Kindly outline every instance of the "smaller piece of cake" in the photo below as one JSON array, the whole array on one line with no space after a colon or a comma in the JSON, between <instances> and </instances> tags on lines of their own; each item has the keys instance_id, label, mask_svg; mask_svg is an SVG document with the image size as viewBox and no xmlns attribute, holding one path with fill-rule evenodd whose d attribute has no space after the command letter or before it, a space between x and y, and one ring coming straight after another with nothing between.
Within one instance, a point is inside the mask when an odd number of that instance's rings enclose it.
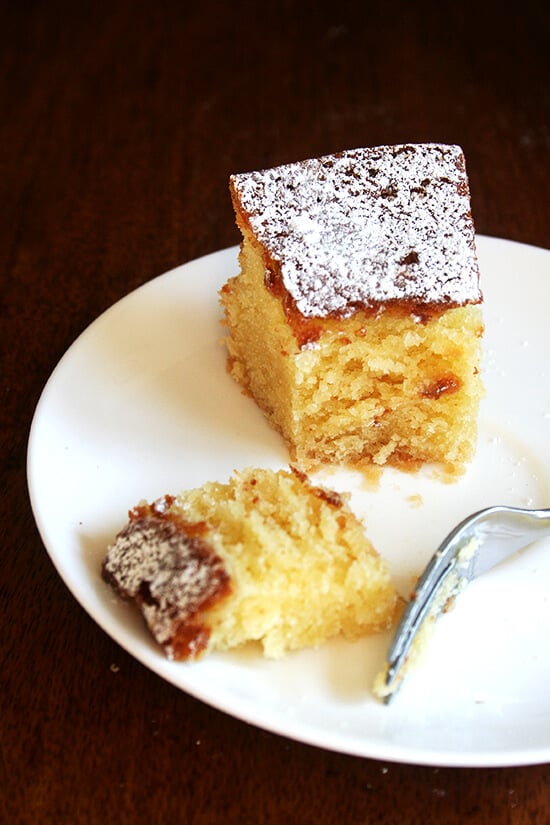
<instances>
[{"instance_id":1,"label":"smaller piece of cake","mask_svg":"<svg viewBox=\"0 0 550 825\"><path fill-rule=\"evenodd\" d=\"M213 482L174 497L167 496L151 504L141 503L129 513L129 522L110 546L102 566L102 577L123 597L137 603L154 638L172 660L193 659L212 650L228 650L252 641L261 642L266 657L279 657L289 650L318 645L339 633L350 640L391 627L401 603L386 566L365 535L364 528L341 495L314 485L298 471L250 469L235 474L227 483Z\"/></svg>"},{"instance_id":2,"label":"smaller piece of cake","mask_svg":"<svg viewBox=\"0 0 550 825\"><path fill-rule=\"evenodd\" d=\"M459 469L474 456L478 409L483 390L480 374L482 323L478 265L464 156L459 146L431 144L403 145L359 149L231 177L230 188L238 226L243 234L239 274L228 281L221 293L227 328L228 365L232 376L248 391L289 445L291 460L306 472L325 464L407 464L439 461Z\"/></svg>"}]
</instances>

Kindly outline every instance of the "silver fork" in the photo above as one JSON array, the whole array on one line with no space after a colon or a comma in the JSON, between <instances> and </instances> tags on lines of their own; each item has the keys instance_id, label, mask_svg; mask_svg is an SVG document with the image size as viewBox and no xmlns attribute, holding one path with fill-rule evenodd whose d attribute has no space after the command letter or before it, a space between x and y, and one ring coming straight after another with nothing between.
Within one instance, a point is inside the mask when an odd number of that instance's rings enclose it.
<instances>
[{"instance_id":1,"label":"silver fork","mask_svg":"<svg viewBox=\"0 0 550 825\"><path fill-rule=\"evenodd\" d=\"M375 684L375 693L388 704L394 697L406 674L406 665L423 630L447 609L464 587L471 581L532 542L550 535L550 509L530 510L504 506L495 506L476 512L457 525L441 544L423 572L405 609L388 650L386 668Z\"/></svg>"}]
</instances>

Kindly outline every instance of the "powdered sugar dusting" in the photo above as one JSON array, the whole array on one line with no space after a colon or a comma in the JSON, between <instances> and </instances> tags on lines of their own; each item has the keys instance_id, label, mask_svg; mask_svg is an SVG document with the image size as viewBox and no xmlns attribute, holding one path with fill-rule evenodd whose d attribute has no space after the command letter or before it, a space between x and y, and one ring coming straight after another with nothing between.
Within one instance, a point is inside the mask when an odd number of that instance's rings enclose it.
<instances>
[{"instance_id":1,"label":"powdered sugar dusting","mask_svg":"<svg viewBox=\"0 0 550 825\"><path fill-rule=\"evenodd\" d=\"M231 179L231 187L255 234L268 251L299 311L306 317L322 317L333 314L348 316L360 306L374 306L396 300L453 307L481 301L469 191L462 149L457 146L434 144L406 144L353 150L265 170L235 175Z\"/></svg>"},{"instance_id":2,"label":"powdered sugar dusting","mask_svg":"<svg viewBox=\"0 0 550 825\"><path fill-rule=\"evenodd\" d=\"M103 567L103 575L122 595L139 603L144 616L158 643L164 644L170 640L176 627L190 618L210 599L225 588L228 578L222 561L205 542L196 536L188 536L180 525L166 518L146 516L131 520L109 548Z\"/></svg>"}]
</instances>

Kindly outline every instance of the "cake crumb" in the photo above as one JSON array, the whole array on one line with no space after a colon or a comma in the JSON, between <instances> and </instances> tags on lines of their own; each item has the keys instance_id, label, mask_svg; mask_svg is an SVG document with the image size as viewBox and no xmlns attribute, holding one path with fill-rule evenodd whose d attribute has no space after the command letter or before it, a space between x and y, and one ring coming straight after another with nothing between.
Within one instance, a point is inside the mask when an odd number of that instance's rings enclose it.
<instances>
[{"instance_id":1,"label":"cake crumb","mask_svg":"<svg viewBox=\"0 0 550 825\"><path fill-rule=\"evenodd\" d=\"M260 643L265 657L278 658L292 650L317 646L338 635L351 640L390 629L397 619L400 601L387 565L365 534L365 527L351 509L345 495L314 483L297 470L246 469L233 474L227 483L209 482L198 488L139 505L130 512L129 521L109 547L102 566L103 577L119 595L137 604L152 635L170 660L193 660L209 652L242 648L249 642Z\"/></svg>"}]
</instances>

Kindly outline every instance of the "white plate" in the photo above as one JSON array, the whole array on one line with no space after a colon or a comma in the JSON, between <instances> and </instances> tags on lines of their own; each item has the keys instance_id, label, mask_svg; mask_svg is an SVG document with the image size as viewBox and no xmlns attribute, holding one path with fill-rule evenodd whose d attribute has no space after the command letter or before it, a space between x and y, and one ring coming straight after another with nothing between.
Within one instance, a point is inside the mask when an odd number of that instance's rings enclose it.
<instances>
[{"instance_id":1,"label":"white plate","mask_svg":"<svg viewBox=\"0 0 550 825\"><path fill-rule=\"evenodd\" d=\"M544 762L550 758L550 545L542 541L469 586L453 611L441 619L425 657L390 707L376 702L369 691L372 680L383 661L388 634L351 644L339 640L274 662L265 660L255 651L211 656L193 665L169 662L151 640L135 610L115 598L99 577L105 546L125 523L127 510L139 501L229 476L234 467L287 465L286 449L248 397L244 396L226 373L217 290L237 269L235 247L196 260L153 280L117 303L90 326L63 357L45 388L35 414L29 442L28 477L33 511L46 548L67 586L99 625L142 663L189 694L254 725L327 749L381 759L431 765L492 766ZM466 474L452 485L427 471L412 475L386 470L378 488L370 492L357 474L337 473L324 480L339 489L348 489L376 547L391 563L396 582L404 594L448 530L468 512L496 503L541 507L550 505L550 338L547 325L550 294L550 251L480 236L478 246L485 300L485 379L487 394L480 413L480 439L476 458Z\"/></svg>"}]
</instances>

